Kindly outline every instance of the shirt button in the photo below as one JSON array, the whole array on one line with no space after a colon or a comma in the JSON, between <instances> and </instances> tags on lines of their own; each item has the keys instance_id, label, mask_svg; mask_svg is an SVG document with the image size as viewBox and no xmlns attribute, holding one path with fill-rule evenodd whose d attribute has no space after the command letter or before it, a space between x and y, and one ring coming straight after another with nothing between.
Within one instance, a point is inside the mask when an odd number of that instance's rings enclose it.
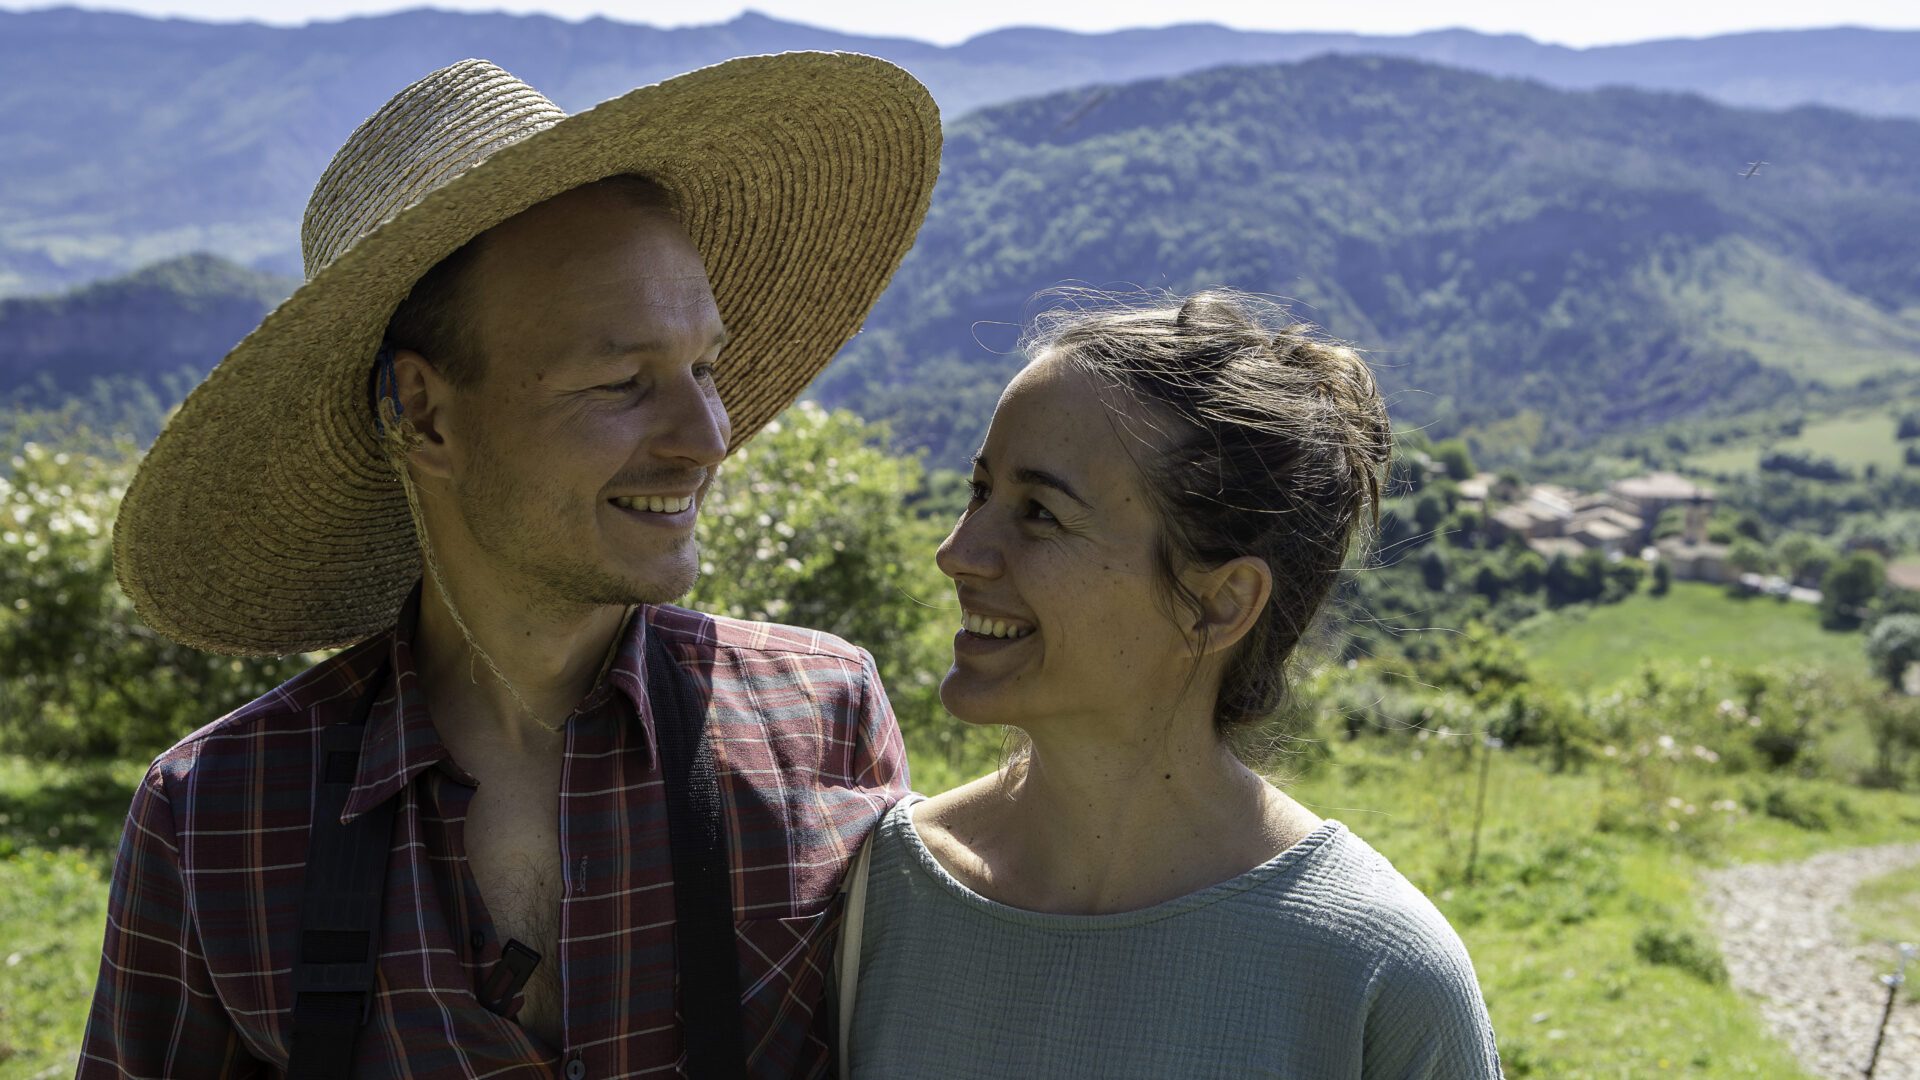
<instances>
[{"instance_id":1,"label":"shirt button","mask_svg":"<svg viewBox=\"0 0 1920 1080\"><path fill-rule=\"evenodd\" d=\"M568 1080L584 1080L587 1070L583 1058L575 1057L566 1064L565 1074Z\"/></svg>"},{"instance_id":2,"label":"shirt button","mask_svg":"<svg viewBox=\"0 0 1920 1080\"><path fill-rule=\"evenodd\" d=\"M484 948L486 941L486 935L484 931L479 929L474 929L470 935L470 945L472 950L476 952Z\"/></svg>"}]
</instances>

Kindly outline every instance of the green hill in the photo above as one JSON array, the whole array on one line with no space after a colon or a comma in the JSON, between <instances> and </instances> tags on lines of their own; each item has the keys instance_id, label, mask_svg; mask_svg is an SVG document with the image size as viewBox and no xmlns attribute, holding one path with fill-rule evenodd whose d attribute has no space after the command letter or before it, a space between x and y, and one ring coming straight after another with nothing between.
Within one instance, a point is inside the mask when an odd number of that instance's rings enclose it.
<instances>
[{"instance_id":1,"label":"green hill","mask_svg":"<svg viewBox=\"0 0 1920 1080\"><path fill-rule=\"evenodd\" d=\"M1293 298L1300 314L1371 350L1403 420L1448 430L1537 414L1536 451L1578 444L1598 434L1693 414L1738 412L1801 396L1813 383L1920 365L1920 324L1898 313L1920 304L1920 267L1910 241L1920 230L1920 124L1804 108L1778 114L1728 108L1695 97L1615 89L1578 93L1393 59L1330 57L1293 65L1231 68L991 108L950 125L942 178L927 225L886 297L818 391L824 400L896 422L904 442L932 451L935 464L956 464L975 446L998 389L1017 366L1016 330L1038 291L1064 283L1185 290L1218 283ZM1750 179L1738 173L1762 152L1773 164ZM1817 357L1808 350L1827 338L1844 346Z\"/></svg>"},{"instance_id":2,"label":"green hill","mask_svg":"<svg viewBox=\"0 0 1920 1080\"><path fill-rule=\"evenodd\" d=\"M1573 88L1619 85L1703 93L1722 101L1771 108L1817 103L1879 115L1920 116L1920 33L1846 28L1755 33L1577 49L1454 29L1399 37L1328 33L1265 33L1194 24L1102 34L1010 27L954 45L837 32L746 13L723 23L665 28L606 20L420 10L291 26L149 18L65 7L0 15L0 158L8 167L0 192L0 296L44 293L192 251L208 251L252 265L298 273L298 224L307 194L338 144L389 96L427 71L470 56L491 58L573 111L656 80L732 57L800 49L846 50L881 56L905 66L929 86L951 119L979 107L1094 84L1161 78L1226 64L1289 62L1332 53L1395 55ZM1764 143L1736 151L1739 162L1763 150Z\"/></svg>"},{"instance_id":3,"label":"green hill","mask_svg":"<svg viewBox=\"0 0 1920 1080\"><path fill-rule=\"evenodd\" d=\"M1730 669L1781 664L1829 667L1864 676L1865 668L1860 634L1822 629L1816 606L1761 597L1732 597L1719 585L1676 581L1665 597L1641 593L1616 604L1577 607L1539 616L1516 633L1541 675L1550 682L1582 690L1602 689L1650 665L1692 665L1708 660Z\"/></svg>"},{"instance_id":4,"label":"green hill","mask_svg":"<svg viewBox=\"0 0 1920 1080\"><path fill-rule=\"evenodd\" d=\"M193 255L152 265L135 273L54 296L0 300L0 396L27 389L52 397L83 392L95 378L130 376L153 384L189 368L196 377L210 368L294 288L294 281L254 271L212 256Z\"/></svg>"}]
</instances>

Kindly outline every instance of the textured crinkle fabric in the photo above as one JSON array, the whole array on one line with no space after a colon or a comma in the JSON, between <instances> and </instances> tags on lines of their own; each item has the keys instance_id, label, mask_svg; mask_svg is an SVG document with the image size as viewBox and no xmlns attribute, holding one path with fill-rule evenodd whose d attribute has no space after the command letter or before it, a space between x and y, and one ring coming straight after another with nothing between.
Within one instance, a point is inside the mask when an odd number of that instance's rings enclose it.
<instances>
[{"instance_id":1,"label":"textured crinkle fabric","mask_svg":"<svg viewBox=\"0 0 1920 1080\"><path fill-rule=\"evenodd\" d=\"M1139 911L1089 916L1036 913L1001 905L969 890L942 868L912 829L910 797L889 813L874 838L851 1048L855 1077L1050 1078L1286 1078L1290 1080L1479 1080L1501 1076L1493 1032L1466 949L1443 916L1388 861L1339 822L1330 820L1269 862L1205 890Z\"/></svg>"},{"instance_id":2,"label":"textured crinkle fabric","mask_svg":"<svg viewBox=\"0 0 1920 1080\"><path fill-rule=\"evenodd\" d=\"M548 1047L480 1003L475 989L502 949L466 855L462 831L475 784L439 740L418 685L410 642L417 592L396 630L336 656L164 752L136 791L112 881L102 963L79 1066L80 1077L277 1076L286 1066L299 913L321 728L346 718L386 659L392 665L368 721L348 817L390 798L400 800L388 862L376 1001L356 1044L356 1077L470 1078L574 1075L577 1059L587 1076L676 1075L682 1040L675 1005L672 878L664 793L644 687L646 634L659 634L692 680L713 696L709 722L728 822L748 1075L785 1078L821 1075L830 1054L822 1001L843 868L889 805L906 792L906 764L897 726L868 654L826 634L651 606L631 621L602 680L567 723L559 826L565 867L558 957L566 1044Z\"/></svg>"}]
</instances>

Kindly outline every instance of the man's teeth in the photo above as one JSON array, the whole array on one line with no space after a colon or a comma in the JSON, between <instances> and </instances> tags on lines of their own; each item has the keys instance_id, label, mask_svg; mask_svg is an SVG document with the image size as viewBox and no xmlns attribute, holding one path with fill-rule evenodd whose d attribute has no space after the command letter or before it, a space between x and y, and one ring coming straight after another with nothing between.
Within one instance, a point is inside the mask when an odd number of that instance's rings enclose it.
<instances>
[{"instance_id":1,"label":"man's teeth","mask_svg":"<svg viewBox=\"0 0 1920 1080\"><path fill-rule=\"evenodd\" d=\"M611 500L617 505L627 509L657 513L677 513L692 507L694 497L648 497L621 497Z\"/></svg>"},{"instance_id":2,"label":"man's teeth","mask_svg":"<svg viewBox=\"0 0 1920 1080\"><path fill-rule=\"evenodd\" d=\"M1009 621L989 618L963 611L963 625L966 630L977 635L998 638L1018 638L1026 636L1032 632L1031 628L1023 627Z\"/></svg>"}]
</instances>

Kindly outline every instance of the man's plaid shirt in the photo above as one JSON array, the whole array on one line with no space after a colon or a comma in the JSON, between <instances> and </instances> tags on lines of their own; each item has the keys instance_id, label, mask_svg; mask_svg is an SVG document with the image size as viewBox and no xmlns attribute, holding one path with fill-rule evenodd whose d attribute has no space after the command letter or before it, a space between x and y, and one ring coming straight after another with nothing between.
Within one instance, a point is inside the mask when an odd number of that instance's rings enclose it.
<instances>
[{"instance_id":1,"label":"man's plaid shirt","mask_svg":"<svg viewBox=\"0 0 1920 1080\"><path fill-rule=\"evenodd\" d=\"M675 1076L683 1047L675 1010L674 917L665 797L644 687L646 634L659 634L696 684L711 688L714 750L728 820L748 1071L752 1077L822 1076L829 1056L823 998L840 877L872 826L908 789L900 734L869 655L829 635L651 606L629 622L609 670L567 724L559 820L564 876L558 958L566 1045L540 1046L517 1023L482 1007L475 988L502 950L466 857L462 830L475 781L450 758L427 713L411 657L412 603L394 631L346 651L189 737L157 759L135 794L112 882L102 964L79 1065L80 1077L275 1076L285 1068L290 1037L291 984L321 729L348 716L387 656L393 669L370 714L347 818L390 798L400 799L388 864L377 997L358 1042L356 1076L422 1078Z\"/></svg>"}]
</instances>

